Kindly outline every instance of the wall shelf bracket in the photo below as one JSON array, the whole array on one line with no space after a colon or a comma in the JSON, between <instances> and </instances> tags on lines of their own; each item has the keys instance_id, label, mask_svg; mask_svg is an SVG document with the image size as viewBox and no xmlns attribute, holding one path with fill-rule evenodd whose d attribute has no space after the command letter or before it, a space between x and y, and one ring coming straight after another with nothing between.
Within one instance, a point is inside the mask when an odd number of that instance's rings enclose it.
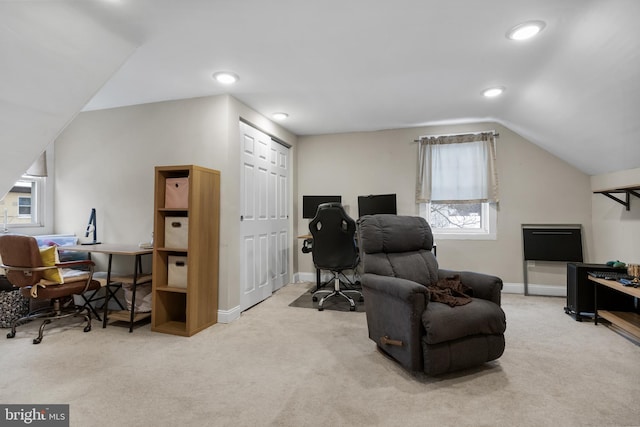
<instances>
[{"instance_id":1,"label":"wall shelf bracket","mask_svg":"<svg viewBox=\"0 0 640 427\"><path fill-rule=\"evenodd\" d=\"M624 187L604 190L594 191L594 194L602 194L611 199L623 205L628 212L630 209L630 196L633 195L636 197L640 198L640 185L634 185L632 186ZM624 194L624 199L618 197L613 194Z\"/></svg>"}]
</instances>

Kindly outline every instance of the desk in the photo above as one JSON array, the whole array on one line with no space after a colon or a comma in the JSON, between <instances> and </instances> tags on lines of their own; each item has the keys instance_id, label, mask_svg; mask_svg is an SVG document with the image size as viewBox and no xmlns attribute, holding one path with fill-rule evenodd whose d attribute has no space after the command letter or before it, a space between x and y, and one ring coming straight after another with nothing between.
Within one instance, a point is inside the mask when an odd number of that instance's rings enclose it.
<instances>
[{"instance_id":1,"label":"desk","mask_svg":"<svg viewBox=\"0 0 640 427\"><path fill-rule=\"evenodd\" d=\"M636 288L629 286L624 286L616 281L597 278L589 276L589 279L595 282L594 287L595 309L594 323L597 325L599 316L607 320L612 324L640 339L640 314L635 312L619 311L598 310L598 286L601 285L619 292L636 298L640 298L640 288Z\"/></svg>"},{"instance_id":2,"label":"desk","mask_svg":"<svg viewBox=\"0 0 640 427\"><path fill-rule=\"evenodd\" d=\"M106 284L107 288L116 283L132 283L132 295L131 310L126 310L112 313L112 318L116 320L129 321L129 332L132 332L134 323L140 320L150 317L152 313L135 313L135 305L136 285L151 282L151 274L143 274L141 260L143 255L151 255L153 251L151 248L141 248L137 245L117 244L103 244L66 246L60 248L65 251L87 252L90 259L92 253L100 253L108 255L108 263ZM134 262L133 274L124 276L118 275L112 276L111 269L112 267L113 255L134 256ZM105 295L103 322L103 328L107 328L108 304L111 295L108 289Z\"/></svg>"}]
</instances>

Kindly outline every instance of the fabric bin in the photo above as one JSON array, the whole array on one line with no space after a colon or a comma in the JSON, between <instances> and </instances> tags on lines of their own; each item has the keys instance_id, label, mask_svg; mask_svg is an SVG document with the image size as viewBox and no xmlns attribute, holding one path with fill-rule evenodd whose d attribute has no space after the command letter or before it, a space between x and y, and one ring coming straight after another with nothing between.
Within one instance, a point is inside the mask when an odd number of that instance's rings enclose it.
<instances>
[{"instance_id":1,"label":"fabric bin","mask_svg":"<svg viewBox=\"0 0 640 427\"><path fill-rule=\"evenodd\" d=\"M188 217L165 217L165 247L170 248L182 248L186 249L188 246Z\"/></svg>"},{"instance_id":2,"label":"fabric bin","mask_svg":"<svg viewBox=\"0 0 640 427\"><path fill-rule=\"evenodd\" d=\"M166 186L165 191L165 208L188 208L188 200L189 184L188 177L183 177L179 178L167 178L165 182Z\"/></svg>"},{"instance_id":3,"label":"fabric bin","mask_svg":"<svg viewBox=\"0 0 640 427\"><path fill-rule=\"evenodd\" d=\"M135 313L151 312L152 308L152 285L150 281L149 283L137 284L136 288ZM124 296L127 306L127 310L131 310L133 295L133 283L122 283L122 285Z\"/></svg>"},{"instance_id":4,"label":"fabric bin","mask_svg":"<svg viewBox=\"0 0 640 427\"><path fill-rule=\"evenodd\" d=\"M174 287L187 288L187 256L173 256L169 255L168 258L168 276L167 285Z\"/></svg>"}]
</instances>

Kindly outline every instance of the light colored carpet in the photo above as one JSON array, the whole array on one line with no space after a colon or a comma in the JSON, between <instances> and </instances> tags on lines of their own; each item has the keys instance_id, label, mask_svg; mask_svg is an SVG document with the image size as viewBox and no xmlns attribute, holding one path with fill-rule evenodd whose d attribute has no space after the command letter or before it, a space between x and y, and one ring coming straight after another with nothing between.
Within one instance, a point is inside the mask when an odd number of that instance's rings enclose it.
<instances>
[{"instance_id":1,"label":"light colored carpet","mask_svg":"<svg viewBox=\"0 0 640 427\"><path fill-rule=\"evenodd\" d=\"M368 338L365 313L288 307L310 284L290 284L230 324L218 324L189 338L151 332L148 323L129 334L126 328L113 326L103 329L96 322L92 331L84 334L80 326L50 327L40 345L30 343L37 332L37 325L22 326L13 341L0 337L0 403L70 403L71 426L365 426L640 426L640 347L604 326L595 326L590 322L577 322L563 312L564 299L503 294L503 307L507 316L506 352L501 359L479 368L436 378L406 372L380 352Z\"/></svg>"}]
</instances>

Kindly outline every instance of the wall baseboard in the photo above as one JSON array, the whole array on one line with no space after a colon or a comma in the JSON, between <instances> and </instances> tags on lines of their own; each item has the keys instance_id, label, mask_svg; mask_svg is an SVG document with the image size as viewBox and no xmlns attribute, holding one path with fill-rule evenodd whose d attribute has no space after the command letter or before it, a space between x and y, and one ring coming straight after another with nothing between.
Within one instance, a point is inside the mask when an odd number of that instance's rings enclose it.
<instances>
[{"instance_id":1,"label":"wall baseboard","mask_svg":"<svg viewBox=\"0 0 640 427\"><path fill-rule=\"evenodd\" d=\"M533 296L545 296L566 297L566 287L540 284L529 284L529 294ZM218 323L230 323L241 317L240 305L228 310L218 310ZM524 283L504 283L502 292L513 294L524 294ZM311 282L315 282L316 278L316 274L314 273L298 272L293 275L293 283Z\"/></svg>"},{"instance_id":2,"label":"wall baseboard","mask_svg":"<svg viewBox=\"0 0 640 427\"><path fill-rule=\"evenodd\" d=\"M566 287L564 286L551 285L537 284L533 284L529 283L528 285L529 295L536 296L551 296L566 297ZM524 294L524 283L503 283L503 293Z\"/></svg>"},{"instance_id":3,"label":"wall baseboard","mask_svg":"<svg viewBox=\"0 0 640 427\"><path fill-rule=\"evenodd\" d=\"M314 273L300 272L293 274L293 283L311 282L315 283L316 279L316 274Z\"/></svg>"},{"instance_id":4,"label":"wall baseboard","mask_svg":"<svg viewBox=\"0 0 640 427\"><path fill-rule=\"evenodd\" d=\"M241 306L237 306L229 310L218 310L218 323L230 323L239 318L241 314L240 307Z\"/></svg>"},{"instance_id":5,"label":"wall baseboard","mask_svg":"<svg viewBox=\"0 0 640 427\"><path fill-rule=\"evenodd\" d=\"M564 286L539 284L530 284L528 286L530 295L566 297L566 287ZM503 293L524 294L524 283L503 283ZM303 272L298 272L293 275L294 283L309 282L315 283L316 277L315 273Z\"/></svg>"}]
</instances>

